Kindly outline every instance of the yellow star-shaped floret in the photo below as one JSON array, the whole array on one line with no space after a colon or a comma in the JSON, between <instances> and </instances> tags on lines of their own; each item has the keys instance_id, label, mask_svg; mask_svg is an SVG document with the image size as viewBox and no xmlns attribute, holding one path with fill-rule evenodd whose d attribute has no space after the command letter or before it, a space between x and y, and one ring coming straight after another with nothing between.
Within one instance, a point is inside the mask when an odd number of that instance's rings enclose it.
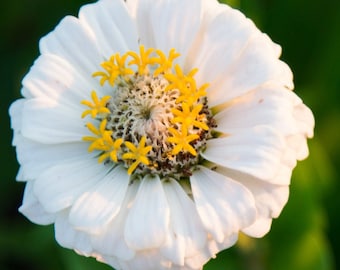
<instances>
[{"instance_id":1,"label":"yellow star-shaped floret","mask_svg":"<svg viewBox=\"0 0 340 270\"><path fill-rule=\"evenodd\" d=\"M91 118L95 118L98 114L102 116L110 113L110 110L106 107L107 103L111 97L110 96L106 96L102 97L99 101L99 99L96 92L94 91L91 92L91 97L93 102L85 100L81 101L81 104L88 106L90 109L84 111L81 116L83 118L89 114L93 117Z\"/></svg>"},{"instance_id":2,"label":"yellow star-shaped floret","mask_svg":"<svg viewBox=\"0 0 340 270\"><path fill-rule=\"evenodd\" d=\"M135 52L131 51L127 52L127 55L131 56L133 59L127 64L130 65L135 65L138 67L138 71L139 75L143 75L147 73L148 71L148 65L152 65L156 63L156 58L154 57L150 57L150 53L151 55L154 51L153 47L146 50L145 49L145 48L142 44L140 47L140 51L139 55Z\"/></svg>"},{"instance_id":3,"label":"yellow star-shaped floret","mask_svg":"<svg viewBox=\"0 0 340 270\"><path fill-rule=\"evenodd\" d=\"M104 144L103 151L105 151L105 153L101 154L98 160L100 162L104 161L105 159L109 158L113 161L117 163L118 161L118 152L121 148L122 142L123 144L123 140L124 139L120 138L116 140L113 140L111 134L107 133L104 133L103 136L103 140Z\"/></svg>"},{"instance_id":4,"label":"yellow star-shaped floret","mask_svg":"<svg viewBox=\"0 0 340 270\"><path fill-rule=\"evenodd\" d=\"M127 53L122 56L121 57L119 53L115 53L117 54L112 55L108 61L101 62L101 66L106 70L104 71L100 71L93 73L93 77L101 76L100 83L101 86L102 84L102 87L107 80L111 86L114 86L115 81L119 75L120 76L125 77L125 76L133 74L135 72L131 69L126 67L125 63L127 58L130 55Z\"/></svg>"},{"instance_id":5,"label":"yellow star-shaped floret","mask_svg":"<svg viewBox=\"0 0 340 270\"><path fill-rule=\"evenodd\" d=\"M161 73L168 73L172 68L174 59L180 56L180 54L176 52L176 51L173 47L169 52L168 59L166 56L161 50L156 50L156 54L157 53L159 57L155 59L155 62L160 65L159 66L154 72L154 76L156 76L160 74Z\"/></svg>"},{"instance_id":6,"label":"yellow star-shaped floret","mask_svg":"<svg viewBox=\"0 0 340 270\"><path fill-rule=\"evenodd\" d=\"M149 165L149 159L147 158L147 154L149 153L152 148L152 146L145 146L146 141L146 137L144 136L143 136L140 141L138 147L137 147L133 144L132 143L127 141L126 140L125 145L130 151L131 152L124 153L121 157L125 160L130 159L135 161L129 166L128 173L130 176L132 173L137 167L140 163L142 163L146 165Z\"/></svg>"},{"instance_id":7,"label":"yellow star-shaped floret","mask_svg":"<svg viewBox=\"0 0 340 270\"><path fill-rule=\"evenodd\" d=\"M187 88L191 88L194 83L195 86L195 81L193 77L196 73L197 73L198 69L194 69L190 71L187 75L184 74L180 66L178 65L179 64L175 65L175 74L169 73L164 74L164 77L168 80L169 84L166 88L165 91L173 90L174 89L178 89L182 94L182 91L186 92Z\"/></svg>"},{"instance_id":8,"label":"yellow star-shaped floret","mask_svg":"<svg viewBox=\"0 0 340 270\"><path fill-rule=\"evenodd\" d=\"M176 100L177 103L184 102L189 103L187 104L192 105L196 103L201 97L205 97L207 94L206 90L209 85L210 84L205 84L198 89L196 87L196 83L195 83L190 86L193 86L186 89L187 90L183 89L182 90L179 97Z\"/></svg>"},{"instance_id":9,"label":"yellow star-shaped floret","mask_svg":"<svg viewBox=\"0 0 340 270\"><path fill-rule=\"evenodd\" d=\"M175 109L171 110L174 116L177 116L170 120L174 123L181 123L186 129L190 129L192 126L206 130L210 129L209 128L204 122L200 121L199 120L203 118L204 115L200 115L200 111L202 110L203 106L202 104L195 105L191 110L190 106L186 103L182 103L182 111Z\"/></svg>"},{"instance_id":10,"label":"yellow star-shaped floret","mask_svg":"<svg viewBox=\"0 0 340 270\"><path fill-rule=\"evenodd\" d=\"M172 150L171 154L174 155L178 154L181 151L187 151L193 155L194 156L198 155L196 151L190 143L200 137L196 134L189 134L188 136L188 132L187 130L183 125L182 128L182 132L180 132L174 128L171 127L168 129L171 134L172 132L173 137L168 137L168 139L167 140L175 145L173 149Z\"/></svg>"},{"instance_id":11,"label":"yellow star-shaped floret","mask_svg":"<svg viewBox=\"0 0 340 270\"><path fill-rule=\"evenodd\" d=\"M87 151L92 152L94 150L101 150L103 146L103 140L102 140L104 132L109 132L111 136L112 132L107 130L106 129L107 120L105 119L101 121L99 128L97 128L91 123L90 122L86 124L87 128L97 137L89 136L84 136L82 139L85 141L92 142L89 147Z\"/></svg>"},{"instance_id":12,"label":"yellow star-shaped floret","mask_svg":"<svg viewBox=\"0 0 340 270\"><path fill-rule=\"evenodd\" d=\"M116 140L113 140L112 135L112 131L106 129L107 120L105 118L100 124L99 129L95 127L92 123L87 123L87 127L92 133L96 135L96 137L88 136L83 137L83 140L91 142L90 147L89 145L88 151L91 152L96 150L104 152L98 157L98 162L102 162L109 157L113 161L117 163L118 159L117 155L121 145L123 143L123 139L120 138Z\"/></svg>"}]
</instances>

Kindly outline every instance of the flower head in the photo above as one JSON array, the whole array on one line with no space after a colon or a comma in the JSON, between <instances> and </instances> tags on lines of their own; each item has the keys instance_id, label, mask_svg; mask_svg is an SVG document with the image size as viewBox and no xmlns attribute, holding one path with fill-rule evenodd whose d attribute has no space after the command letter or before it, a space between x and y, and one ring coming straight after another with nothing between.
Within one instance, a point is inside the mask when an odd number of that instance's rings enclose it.
<instances>
[{"instance_id":1,"label":"flower head","mask_svg":"<svg viewBox=\"0 0 340 270\"><path fill-rule=\"evenodd\" d=\"M314 119L312 113L293 92L292 74L288 66L279 60L280 48L237 11L214 0L179 0L150 2L145 0L101 0L81 8L78 18L68 16L40 42L40 56L24 79L22 92L23 98L13 103L10 112L20 168L18 180L27 181L21 212L32 221L39 224L54 224L58 243L81 254L94 257L118 269L186 269L197 270L219 251L234 245L239 232L260 238L269 231L272 219L278 217L288 198L290 177L296 161L308 157L307 138L313 136Z\"/></svg>"}]
</instances>

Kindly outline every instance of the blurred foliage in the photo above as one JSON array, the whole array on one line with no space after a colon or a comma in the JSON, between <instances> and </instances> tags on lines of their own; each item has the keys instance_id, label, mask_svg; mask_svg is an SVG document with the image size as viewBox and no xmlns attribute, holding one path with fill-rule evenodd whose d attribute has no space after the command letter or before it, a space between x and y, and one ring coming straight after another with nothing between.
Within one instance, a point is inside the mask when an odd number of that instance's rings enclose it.
<instances>
[{"instance_id":1,"label":"blurred foliage","mask_svg":"<svg viewBox=\"0 0 340 270\"><path fill-rule=\"evenodd\" d=\"M316 120L315 140L310 141L310 157L305 161L299 163L293 175L290 198L279 219L274 220L271 232L262 239L252 239L242 235L238 245L221 253L206 265L205 270L227 270L231 269L246 270L286 270L330 270L340 266L340 261L336 255L340 253L340 218L338 214L340 205L340 184L339 180L340 156L339 136L340 132L340 52L340 1L304 0L225 0L225 2L241 10L257 24L260 29L283 47L282 59L289 64L295 75L296 92L313 110ZM9 127L8 106L15 99L19 97L21 80L38 55L38 42L41 37L53 29L65 14L76 15L81 5L94 1L74 0L13 0L2 2L0 13L0 42L1 64L0 119L2 124L0 161L2 176L0 183L0 269L5 270L29 269L40 270L83 270L98 269L107 270L111 268L94 260L76 255L73 251L61 248L55 241L52 225L44 227L32 224L16 211L22 199L23 185L14 181L18 167L14 150L11 146L11 132Z\"/></svg>"}]
</instances>

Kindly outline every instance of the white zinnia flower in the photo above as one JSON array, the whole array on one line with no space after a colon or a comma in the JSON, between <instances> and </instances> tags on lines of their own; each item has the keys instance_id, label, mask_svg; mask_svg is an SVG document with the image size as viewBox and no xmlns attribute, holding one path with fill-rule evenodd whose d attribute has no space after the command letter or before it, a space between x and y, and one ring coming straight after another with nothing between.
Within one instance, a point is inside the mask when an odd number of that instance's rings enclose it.
<instances>
[{"instance_id":1,"label":"white zinnia flower","mask_svg":"<svg viewBox=\"0 0 340 270\"><path fill-rule=\"evenodd\" d=\"M278 217L288 198L290 178L297 161L308 156L306 138L313 136L314 119L311 112L293 92L292 74L288 66L278 59L282 50L239 12L214 0L102 0L81 8L78 18L68 16L40 42L40 56L24 79L22 91L23 98L13 103L10 112L20 170L16 179L27 182L21 212L33 222L40 224L55 224L56 239L59 244L87 256L92 256L118 269L198 269L219 251L234 244L240 231L255 237L261 237L269 231L272 219Z\"/></svg>"}]
</instances>

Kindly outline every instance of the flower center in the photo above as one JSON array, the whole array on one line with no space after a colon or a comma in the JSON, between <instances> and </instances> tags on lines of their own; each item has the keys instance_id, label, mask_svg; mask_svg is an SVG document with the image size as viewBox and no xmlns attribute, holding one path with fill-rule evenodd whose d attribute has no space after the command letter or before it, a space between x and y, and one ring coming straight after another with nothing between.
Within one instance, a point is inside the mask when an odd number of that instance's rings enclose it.
<instances>
[{"instance_id":1,"label":"flower center","mask_svg":"<svg viewBox=\"0 0 340 270\"><path fill-rule=\"evenodd\" d=\"M174 49L170 50L167 57L161 50L149 49L145 50L144 46L140 46L139 54L135 52L130 51L121 56L117 53L101 64L104 71L94 72L93 77L100 77L100 85L109 84L112 90L110 95L98 98L96 91L92 91L91 95L92 101L85 100L80 102L89 108L83 112L82 117L90 116L96 121L87 123L88 130L96 136L84 136L83 140L89 142L89 152L98 151L99 162L110 162L114 164L123 164L128 170L128 174L158 174L163 177L172 177L179 180L190 176L196 165L202 161L199 154L204 148L207 140L212 137L211 130L215 126L215 122L207 104L206 90L208 83L198 88L194 76L198 69L194 69L185 75L180 66L173 63L179 55Z\"/></svg>"}]
</instances>

